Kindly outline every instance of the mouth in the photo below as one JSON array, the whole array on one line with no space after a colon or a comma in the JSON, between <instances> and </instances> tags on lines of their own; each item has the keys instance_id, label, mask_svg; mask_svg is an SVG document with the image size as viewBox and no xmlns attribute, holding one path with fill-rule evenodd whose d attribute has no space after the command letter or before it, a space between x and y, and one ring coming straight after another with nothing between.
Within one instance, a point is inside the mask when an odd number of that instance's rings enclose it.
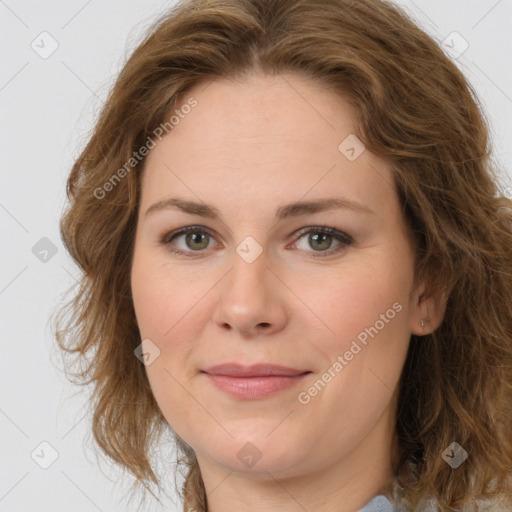
<instances>
[{"instance_id":1,"label":"mouth","mask_svg":"<svg viewBox=\"0 0 512 512\"><path fill-rule=\"evenodd\" d=\"M237 398L248 400L260 399L268 397L296 385L307 375L311 373L311 371L269 364L260 364L249 366L244 366L230 363L228 364L217 365L201 371L214 386L221 391Z\"/></svg>"}]
</instances>

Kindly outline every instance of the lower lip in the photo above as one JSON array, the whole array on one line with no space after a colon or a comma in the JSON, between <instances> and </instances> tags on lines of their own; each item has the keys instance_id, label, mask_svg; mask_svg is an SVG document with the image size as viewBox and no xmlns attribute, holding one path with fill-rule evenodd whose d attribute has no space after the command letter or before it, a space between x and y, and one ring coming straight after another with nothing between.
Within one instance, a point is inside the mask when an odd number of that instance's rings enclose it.
<instances>
[{"instance_id":1,"label":"lower lip","mask_svg":"<svg viewBox=\"0 0 512 512\"><path fill-rule=\"evenodd\" d=\"M216 387L226 393L238 398L249 399L259 399L267 397L285 389L292 387L302 380L307 375L306 373L294 376L269 376L247 377L235 377L223 375L216 375L204 373Z\"/></svg>"}]
</instances>

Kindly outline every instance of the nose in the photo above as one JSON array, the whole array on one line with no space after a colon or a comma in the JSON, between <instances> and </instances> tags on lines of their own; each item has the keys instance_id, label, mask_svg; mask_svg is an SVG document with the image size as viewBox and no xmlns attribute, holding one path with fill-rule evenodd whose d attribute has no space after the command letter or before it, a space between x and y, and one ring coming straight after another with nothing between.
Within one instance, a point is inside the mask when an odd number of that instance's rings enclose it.
<instances>
[{"instance_id":1,"label":"nose","mask_svg":"<svg viewBox=\"0 0 512 512\"><path fill-rule=\"evenodd\" d=\"M245 337L253 337L257 335L275 333L281 330L286 323L287 309L285 305L286 296L285 292L286 288L270 267L264 251L255 260L249 263L235 252L231 269L222 281L216 292L218 297L213 315L213 319L216 325L225 330L233 332Z\"/></svg>"}]
</instances>

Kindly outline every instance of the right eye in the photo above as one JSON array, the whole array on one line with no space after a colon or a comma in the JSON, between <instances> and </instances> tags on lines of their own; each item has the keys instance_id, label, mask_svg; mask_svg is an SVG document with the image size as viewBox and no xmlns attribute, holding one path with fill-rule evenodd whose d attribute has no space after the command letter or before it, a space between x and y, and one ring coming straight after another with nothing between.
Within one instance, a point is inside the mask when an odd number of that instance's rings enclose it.
<instances>
[{"instance_id":1,"label":"right eye","mask_svg":"<svg viewBox=\"0 0 512 512\"><path fill-rule=\"evenodd\" d=\"M191 226L184 228L165 234L160 243L168 248L172 252L176 254L192 257L202 256L204 251L208 248L210 238L213 236L210 231L205 228L197 226ZM182 248L176 248L175 240L180 239L179 238L184 237L186 247ZM192 256L191 253L197 253Z\"/></svg>"}]
</instances>

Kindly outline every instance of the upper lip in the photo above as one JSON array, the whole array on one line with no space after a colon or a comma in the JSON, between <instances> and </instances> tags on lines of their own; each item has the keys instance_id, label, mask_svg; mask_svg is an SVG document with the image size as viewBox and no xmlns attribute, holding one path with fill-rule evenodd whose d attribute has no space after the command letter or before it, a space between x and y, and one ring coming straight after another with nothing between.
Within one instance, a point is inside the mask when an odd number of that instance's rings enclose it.
<instances>
[{"instance_id":1,"label":"upper lip","mask_svg":"<svg viewBox=\"0 0 512 512\"><path fill-rule=\"evenodd\" d=\"M308 373L310 371L292 368L279 365L269 364L257 364L246 366L234 363L226 363L224 364L216 365L201 371L209 374L216 375L223 375L235 377L247 377L270 376L293 376Z\"/></svg>"}]
</instances>

